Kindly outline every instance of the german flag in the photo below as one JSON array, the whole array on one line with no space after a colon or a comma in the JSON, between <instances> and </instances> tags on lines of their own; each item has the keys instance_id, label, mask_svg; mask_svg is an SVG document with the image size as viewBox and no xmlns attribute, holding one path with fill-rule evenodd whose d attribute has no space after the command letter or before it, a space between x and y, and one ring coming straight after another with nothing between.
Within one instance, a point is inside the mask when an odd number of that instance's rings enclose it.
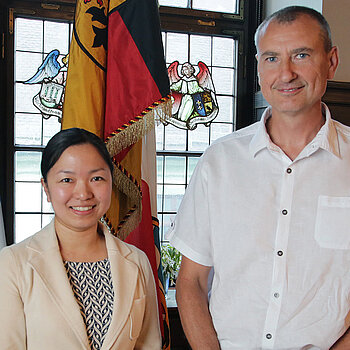
<instances>
[{"instance_id":1,"label":"german flag","mask_svg":"<svg viewBox=\"0 0 350 350\"><path fill-rule=\"evenodd\" d=\"M149 201L156 196L152 188L143 178L143 170L148 164L141 164L146 151L143 147L144 138L154 127L155 120L171 114L171 106L169 82L164 57L157 0L77 0L74 30L70 49L68 71L62 124L63 128L79 127L89 130L104 139L114 162L114 181L111 207L107 213L105 219L114 234L124 240L133 230L137 231L144 243L138 245L142 249L151 239L154 251L154 238L146 238L144 226L144 220L152 222L152 217L148 218L142 217L142 207L151 207ZM158 297L163 314L160 315L163 327L163 320L168 320L164 296L159 289ZM158 285L157 263L154 254L148 254ZM145 183L149 189L148 204L142 196L142 188L146 188ZM164 349L169 348L169 334L165 335L163 330ZM153 206L150 213L157 213ZM135 239L135 233L128 240Z\"/></svg>"}]
</instances>

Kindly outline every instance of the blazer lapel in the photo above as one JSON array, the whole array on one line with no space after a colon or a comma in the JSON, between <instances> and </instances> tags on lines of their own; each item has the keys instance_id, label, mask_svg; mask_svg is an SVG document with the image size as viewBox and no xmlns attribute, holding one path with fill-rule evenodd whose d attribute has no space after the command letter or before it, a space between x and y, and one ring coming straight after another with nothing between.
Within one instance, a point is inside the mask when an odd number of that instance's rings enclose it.
<instances>
[{"instance_id":1,"label":"blazer lapel","mask_svg":"<svg viewBox=\"0 0 350 350\"><path fill-rule=\"evenodd\" d=\"M79 306L75 299L69 282L67 276L59 250L57 238L55 233L54 220L28 243L28 247L32 252L32 257L29 261L29 263L43 281L48 293L51 297L53 302L60 311L74 333L77 337L84 348L88 350L89 346L85 324L81 315Z\"/></svg>"},{"instance_id":2,"label":"blazer lapel","mask_svg":"<svg viewBox=\"0 0 350 350\"><path fill-rule=\"evenodd\" d=\"M111 349L114 343L119 336L125 324L128 319L134 297L134 294L137 282L138 272L138 267L125 257L132 252L127 246L117 245L117 241L110 233L105 234L107 248L111 266L112 279L114 291L114 297L113 314L110 326L105 338L102 349Z\"/></svg>"}]
</instances>

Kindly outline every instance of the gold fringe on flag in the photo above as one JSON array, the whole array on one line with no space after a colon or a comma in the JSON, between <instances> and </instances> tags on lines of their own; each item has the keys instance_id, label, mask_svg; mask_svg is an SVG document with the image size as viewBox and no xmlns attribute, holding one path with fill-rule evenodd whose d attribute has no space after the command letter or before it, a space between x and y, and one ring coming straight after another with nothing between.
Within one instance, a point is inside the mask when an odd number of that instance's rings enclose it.
<instances>
[{"instance_id":1,"label":"gold fringe on flag","mask_svg":"<svg viewBox=\"0 0 350 350\"><path fill-rule=\"evenodd\" d=\"M129 233L137 227L141 219L141 209L142 194L139 182L137 180L137 174L132 174L126 170L131 168L123 164L124 159L120 163L116 161L116 157L113 157L114 169L113 180L119 196L119 210L113 207L114 200L112 198L112 205L105 218L106 221L111 228L111 232L123 240L127 237ZM161 120L167 113L171 113L172 101L169 95L154 103L133 120L112 133L106 139L106 145L108 150L111 155L116 155L126 148L132 146L129 152L134 152L140 154L143 152L136 152L134 148L138 147L142 147L141 141L148 131L155 127L155 120ZM125 194L125 200L120 199ZM114 213L120 213L118 218ZM120 206L125 206L124 210Z\"/></svg>"}]
</instances>

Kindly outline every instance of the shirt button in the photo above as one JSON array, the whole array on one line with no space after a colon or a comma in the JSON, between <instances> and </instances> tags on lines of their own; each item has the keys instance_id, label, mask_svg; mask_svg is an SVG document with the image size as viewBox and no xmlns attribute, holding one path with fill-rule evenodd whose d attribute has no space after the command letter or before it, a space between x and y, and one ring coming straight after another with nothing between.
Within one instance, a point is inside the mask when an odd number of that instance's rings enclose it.
<instances>
[{"instance_id":1,"label":"shirt button","mask_svg":"<svg viewBox=\"0 0 350 350\"><path fill-rule=\"evenodd\" d=\"M283 209L282 212L283 215L287 215L288 213L289 212L285 209Z\"/></svg>"},{"instance_id":2,"label":"shirt button","mask_svg":"<svg viewBox=\"0 0 350 350\"><path fill-rule=\"evenodd\" d=\"M277 298L279 298L280 294L279 296L279 293L275 292L277 293L274 293L274 297Z\"/></svg>"},{"instance_id":3,"label":"shirt button","mask_svg":"<svg viewBox=\"0 0 350 350\"><path fill-rule=\"evenodd\" d=\"M273 338L272 337L272 336L269 332L267 335L266 333L266 338L269 339Z\"/></svg>"},{"instance_id":4,"label":"shirt button","mask_svg":"<svg viewBox=\"0 0 350 350\"><path fill-rule=\"evenodd\" d=\"M287 168L286 172L289 174L293 171L292 170L291 168Z\"/></svg>"},{"instance_id":5,"label":"shirt button","mask_svg":"<svg viewBox=\"0 0 350 350\"><path fill-rule=\"evenodd\" d=\"M281 250L277 252L278 257L279 256L282 256L283 254L283 250L282 252Z\"/></svg>"}]
</instances>

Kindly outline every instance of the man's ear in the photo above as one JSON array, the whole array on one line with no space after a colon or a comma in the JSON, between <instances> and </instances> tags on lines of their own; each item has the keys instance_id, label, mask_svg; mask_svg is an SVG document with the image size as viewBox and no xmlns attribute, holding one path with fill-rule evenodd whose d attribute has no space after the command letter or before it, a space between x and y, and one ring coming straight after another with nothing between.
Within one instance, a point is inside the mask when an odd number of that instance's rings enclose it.
<instances>
[{"instance_id":1,"label":"man's ear","mask_svg":"<svg viewBox=\"0 0 350 350\"><path fill-rule=\"evenodd\" d=\"M51 202L49 190L47 184L44 180L45 179L41 178L41 183L44 189L45 193L47 197L47 201L50 202Z\"/></svg>"},{"instance_id":2,"label":"man's ear","mask_svg":"<svg viewBox=\"0 0 350 350\"><path fill-rule=\"evenodd\" d=\"M333 79L334 76L338 65L339 63L338 50L336 46L333 46L331 50L328 55L329 57L329 65L327 79Z\"/></svg>"},{"instance_id":3,"label":"man's ear","mask_svg":"<svg viewBox=\"0 0 350 350\"><path fill-rule=\"evenodd\" d=\"M259 65L257 68L257 72L258 82L260 86L260 78L259 69ZM257 66L259 62L259 57L258 52L255 56L256 62L257 60Z\"/></svg>"}]
</instances>

